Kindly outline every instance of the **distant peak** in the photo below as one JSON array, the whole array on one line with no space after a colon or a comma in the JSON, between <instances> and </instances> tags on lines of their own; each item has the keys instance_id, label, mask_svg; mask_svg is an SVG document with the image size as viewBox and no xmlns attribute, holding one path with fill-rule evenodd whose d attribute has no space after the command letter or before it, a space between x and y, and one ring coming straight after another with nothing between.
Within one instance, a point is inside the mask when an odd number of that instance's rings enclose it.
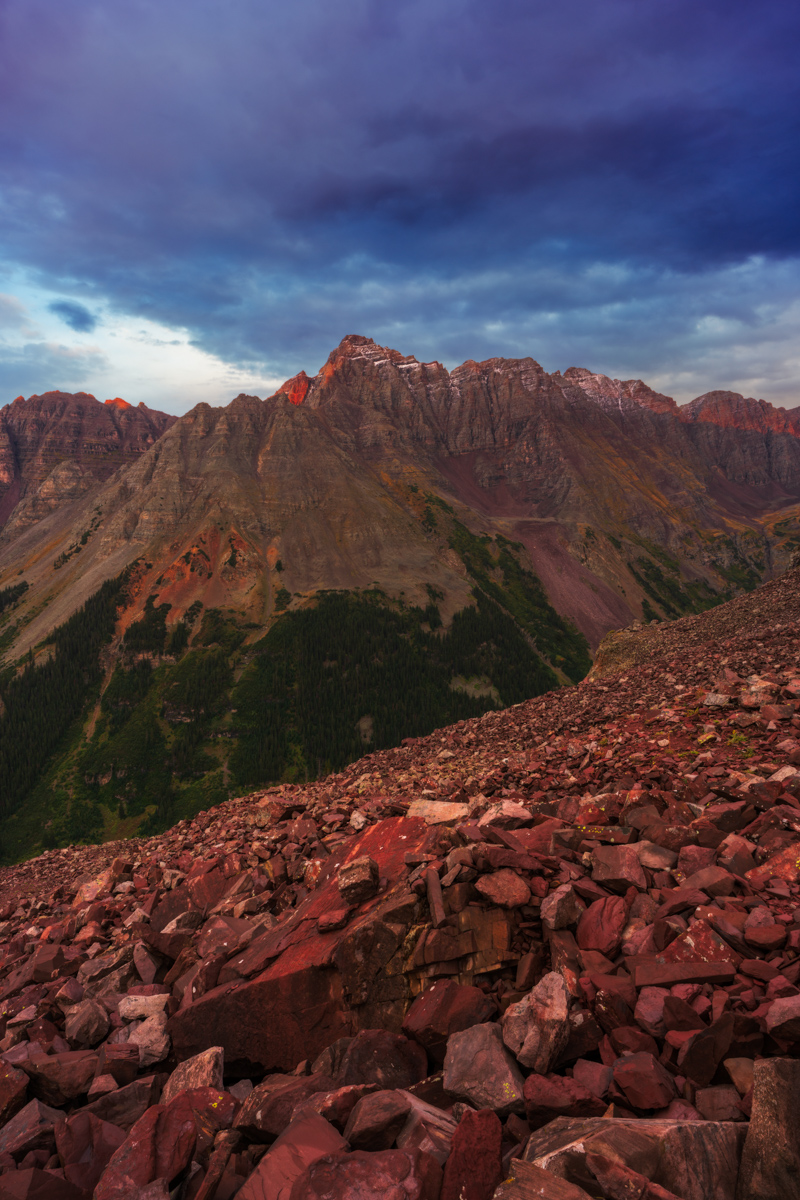
<instances>
[{"instance_id":1,"label":"distant peak","mask_svg":"<svg viewBox=\"0 0 800 1200\"><path fill-rule=\"evenodd\" d=\"M112 399L107 399L104 401L104 405L122 410L131 408L132 406L130 403L119 397L116 397Z\"/></svg>"},{"instance_id":2,"label":"distant peak","mask_svg":"<svg viewBox=\"0 0 800 1200\"><path fill-rule=\"evenodd\" d=\"M356 334L351 334L344 337L341 342L339 347L344 347L350 345L375 345L374 339Z\"/></svg>"},{"instance_id":3,"label":"distant peak","mask_svg":"<svg viewBox=\"0 0 800 1200\"><path fill-rule=\"evenodd\" d=\"M305 371L301 370L298 374L285 382L278 390L278 394L284 394L292 404L297 405L301 404L307 395L310 385L310 381Z\"/></svg>"}]
</instances>

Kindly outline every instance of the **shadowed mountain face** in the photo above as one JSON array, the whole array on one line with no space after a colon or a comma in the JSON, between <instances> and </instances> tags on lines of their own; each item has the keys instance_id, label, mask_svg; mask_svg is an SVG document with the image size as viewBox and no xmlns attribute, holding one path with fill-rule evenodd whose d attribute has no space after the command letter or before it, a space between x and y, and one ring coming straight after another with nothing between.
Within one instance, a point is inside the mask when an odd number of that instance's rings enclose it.
<instances>
[{"instance_id":1,"label":"shadowed mountain face","mask_svg":"<svg viewBox=\"0 0 800 1200\"><path fill-rule=\"evenodd\" d=\"M420 600L428 584L443 592L446 615L470 603L474 580L454 542L454 520L478 535L501 535L518 544L528 566L539 576L554 606L596 644L606 631L642 616L679 616L787 568L796 552L800 482L800 410L788 412L731 393L711 392L682 408L639 381L615 381L579 368L549 376L533 359L468 362L451 372L353 335L344 339L315 378L300 373L267 401L242 395L220 410L201 404L177 421L143 408L56 393L16 402L0 413L2 502L11 516L1 537L0 586L21 570L31 586L25 605L32 609L45 590L51 601L30 626L20 648L36 641L121 567L139 558L138 604L151 594L171 606L170 623L194 603L242 609L258 624L268 620L281 593L296 605L321 589L378 587Z\"/></svg>"},{"instance_id":2,"label":"shadowed mountain face","mask_svg":"<svg viewBox=\"0 0 800 1200\"><path fill-rule=\"evenodd\" d=\"M72 394L56 391L25 399L21 397L0 410L0 527L7 525L6 536L16 534L64 503L90 492L117 469L138 460L175 421L175 417L115 398L101 403L87 393Z\"/></svg>"}]
</instances>

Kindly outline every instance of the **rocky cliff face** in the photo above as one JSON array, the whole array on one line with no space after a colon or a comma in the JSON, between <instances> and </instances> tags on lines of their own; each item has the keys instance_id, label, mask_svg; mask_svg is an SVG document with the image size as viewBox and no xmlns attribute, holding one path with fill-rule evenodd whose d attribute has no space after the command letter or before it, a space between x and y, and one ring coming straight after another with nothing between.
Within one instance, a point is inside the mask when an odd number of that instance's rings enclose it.
<instances>
[{"instance_id":1,"label":"rocky cliff face","mask_svg":"<svg viewBox=\"0 0 800 1200\"><path fill-rule=\"evenodd\" d=\"M800 409L789 412L729 393L709 393L683 408L638 380L616 381L581 368L549 376L533 359L468 362L452 371L379 346L366 337L348 336L314 377L299 373L267 400L242 395L222 410L201 404L178 421L145 410L53 393L5 408L0 426L0 476L6 508L17 504L0 548L0 585L21 571L32 586L25 603L32 609L45 591L52 601L25 636L37 640L103 580L137 557L150 566L140 572L140 603L151 593L172 606L171 622L194 603L238 607L258 623L268 619L283 592L296 606L321 589L379 587L420 601L428 584L444 594L445 615L469 603L474 579L455 545L454 522L483 537L511 539L554 603L595 645L608 629L628 625L634 619L682 615L788 568L800 546Z\"/></svg>"},{"instance_id":2,"label":"rocky cliff face","mask_svg":"<svg viewBox=\"0 0 800 1200\"><path fill-rule=\"evenodd\" d=\"M6 540L38 521L63 503L89 492L116 470L131 463L148 450L176 418L141 405L134 407L119 397L101 403L88 393L71 394L58 391L18 399L0 410L0 526L5 526Z\"/></svg>"}]
</instances>

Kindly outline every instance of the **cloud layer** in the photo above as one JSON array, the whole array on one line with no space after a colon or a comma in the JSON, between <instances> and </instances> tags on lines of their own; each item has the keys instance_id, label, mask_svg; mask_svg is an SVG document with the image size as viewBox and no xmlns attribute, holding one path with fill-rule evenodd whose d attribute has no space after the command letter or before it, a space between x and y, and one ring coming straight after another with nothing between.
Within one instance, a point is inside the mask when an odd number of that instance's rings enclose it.
<instances>
[{"instance_id":1,"label":"cloud layer","mask_svg":"<svg viewBox=\"0 0 800 1200\"><path fill-rule=\"evenodd\" d=\"M551 370L577 362L618 375L640 374L684 398L713 386L736 386L789 403L800 403L796 342L800 239L797 52L800 12L782 3L572 0L551 7L524 0L399 0L391 7L378 0L280 0L267 6L257 0L137 0L113 7L90 0L6 0L0 8L0 256L49 297L49 308L77 336L94 333L100 308L189 331L197 347L240 371L278 377L316 368L345 332L363 332L413 353L453 363L469 356L532 354Z\"/></svg>"}]
</instances>

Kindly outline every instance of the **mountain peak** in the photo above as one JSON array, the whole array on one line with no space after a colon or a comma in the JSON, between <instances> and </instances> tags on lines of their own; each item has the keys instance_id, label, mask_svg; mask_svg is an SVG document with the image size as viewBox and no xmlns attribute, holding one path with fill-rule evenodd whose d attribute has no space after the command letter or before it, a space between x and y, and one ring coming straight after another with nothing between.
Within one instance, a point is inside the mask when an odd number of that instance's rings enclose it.
<instances>
[{"instance_id":1,"label":"mountain peak","mask_svg":"<svg viewBox=\"0 0 800 1200\"><path fill-rule=\"evenodd\" d=\"M103 405L116 408L120 410L125 410L133 407L130 403L119 397L105 400Z\"/></svg>"}]
</instances>

